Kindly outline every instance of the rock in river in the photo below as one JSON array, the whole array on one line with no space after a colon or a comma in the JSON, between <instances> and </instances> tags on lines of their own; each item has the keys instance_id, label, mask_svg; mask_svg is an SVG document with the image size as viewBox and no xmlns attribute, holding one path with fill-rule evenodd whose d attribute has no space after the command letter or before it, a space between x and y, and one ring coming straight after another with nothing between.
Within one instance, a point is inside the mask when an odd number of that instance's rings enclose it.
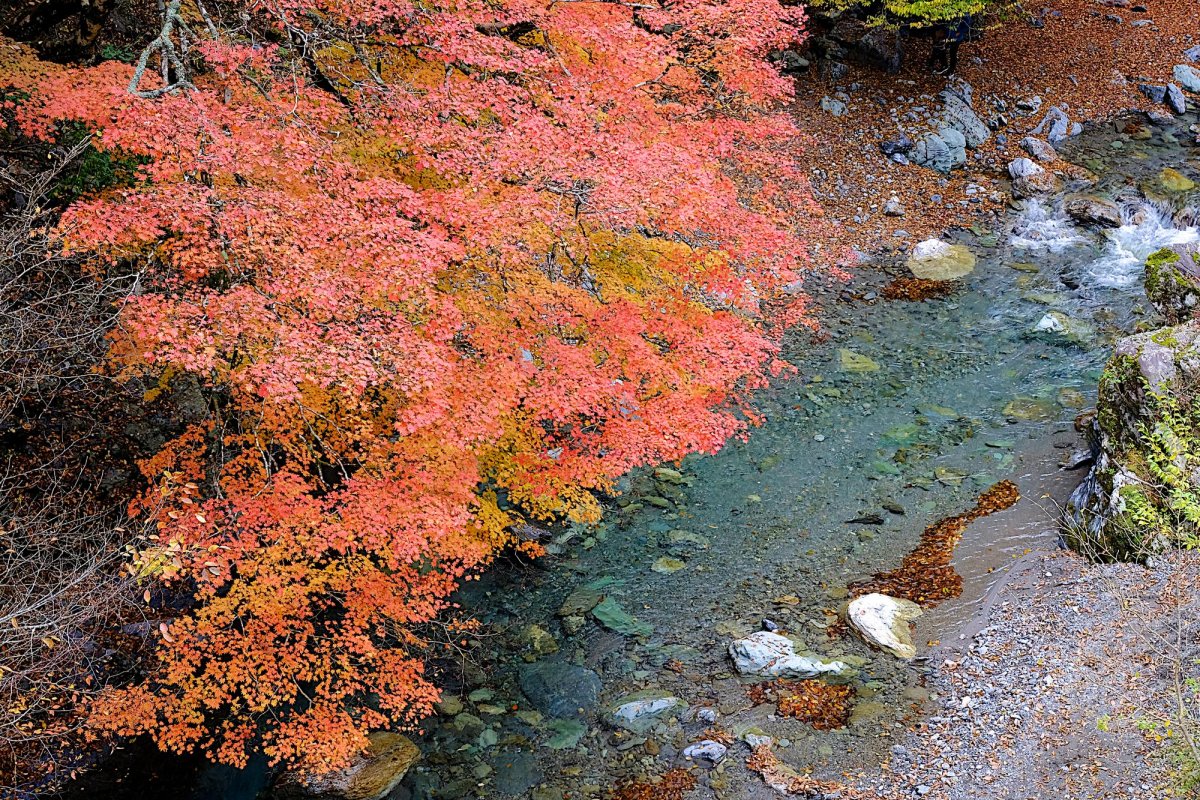
<instances>
[{"instance_id":1,"label":"rock in river","mask_svg":"<svg viewBox=\"0 0 1200 800\"><path fill-rule=\"evenodd\" d=\"M879 593L872 593L855 598L849 603L847 615L849 623L867 642L883 649L902 659L913 659L916 654L909 622L921 615L920 607L911 601Z\"/></svg>"},{"instance_id":2,"label":"rock in river","mask_svg":"<svg viewBox=\"0 0 1200 800\"><path fill-rule=\"evenodd\" d=\"M663 690L657 689L645 689L622 697L610 704L605 719L611 724L637 734L645 734L655 727L659 722L677 715L687 708L687 702Z\"/></svg>"},{"instance_id":3,"label":"rock in river","mask_svg":"<svg viewBox=\"0 0 1200 800\"><path fill-rule=\"evenodd\" d=\"M963 277L973 271L976 263L976 256L967 246L960 244L952 244L936 239L931 239L918 243L914 248L907 265L915 277L927 280L953 280Z\"/></svg>"},{"instance_id":4,"label":"rock in river","mask_svg":"<svg viewBox=\"0 0 1200 800\"><path fill-rule=\"evenodd\" d=\"M682 755L689 760L714 766L723 760L727 752L727 746L719 742L711 740L705 740L689 745L682 750Z\"/></svg>"},{"instance_id":5,"label":"rock in river","mask_svg":"<svg viewBox=\"0 0 1200 800\"><path fill-rule=\"evenodd\" d=\"M784 636L766 631L760 631L730 643L729 651L738 673L763 677L808 678L820 675L843 675L851 671L849 665L841 661L824 661L818 658L797 655L791 640Z\"/></svg>"},{"instance_id":6,"label":"rock in river","mask_svg":"<svg viewBox=\"0 0 1200 800\"><path fill-rule=\"evenodd\" d=\"M1073 195L1065 199L1063 207L1065 212L1073 218L1086 224L1092 224L1104 227L1119 227L1122 223L1120 208L1113 201L1090 195Z\"/></svg>"},{"instance_id":7,"label":"rock in river","mask_svg":"<svg viewBox=\"0 0 1200 800\"><path fill-rule=\"evenodd\" d=\"M539 711L554 717L575 717L583 710L588 710L596 706L603 685L596 673L589 669L560 661L540 661L522 668L519 675L519 681L522 691Z\"/></svg>"},{"instance_id":8,"label":"rock in river","mask_svg":"<svg viewBox=\"0 0 1200 800\"><path fill-rule=\"evenodd\" d=\"M316 800L381 800L397 786L411 767L420 758L421 752L414 743L404 736L388 732L377 732L370 735L367 752L356 757L349 767L335 772L304 778L286 772L275 789L275 796L281 798L312 798Z\"/></svg>"}]
</instances>

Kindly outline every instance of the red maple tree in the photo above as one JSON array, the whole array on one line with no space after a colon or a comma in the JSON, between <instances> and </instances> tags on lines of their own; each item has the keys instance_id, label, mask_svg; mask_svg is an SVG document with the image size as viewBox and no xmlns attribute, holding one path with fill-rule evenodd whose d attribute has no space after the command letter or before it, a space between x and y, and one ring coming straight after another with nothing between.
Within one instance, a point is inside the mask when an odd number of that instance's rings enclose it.
<instances>
[{"instance_id":1,"label":"red maple tree","mask_svg":"<svg viewBox=\"0 0 1200 800\"><path fill-rule=\"evenodd\" d=\"M112 363L123 377L154 382L146 402L188 380L203 386L208 414L142 466L153 487L137 510L158 524L131 567L141 579L167 582L195 596L193 610L161 625L158 662L143 683L109 692L91 711L98 724L238 765L257 749L310 771L338 767L364 746L369 730L421 718L437 695L423 673L421 626L444 612L455 585L515 541L511 529L527 520L598 518L598 495L630 468L715 450L754 419L746 397L774 369L782 327L810 320L798 284L810 260L805 234L819 214L792 159L798 138L784 110L791 88L765 56L803 37L803 14L774 0L683 0L651 4L549 0L472 1L440 6L396 0L241 0L213 10L173 0L162 32L136 65L109 61L89 68L48 64L9 43L0 56L4 106L24 135L53 138L64 119L89 125L100 148L142 159L137 183L76 201L62 216L63 249L142 271L112 339Z\"/></svg>"}]
</instances>

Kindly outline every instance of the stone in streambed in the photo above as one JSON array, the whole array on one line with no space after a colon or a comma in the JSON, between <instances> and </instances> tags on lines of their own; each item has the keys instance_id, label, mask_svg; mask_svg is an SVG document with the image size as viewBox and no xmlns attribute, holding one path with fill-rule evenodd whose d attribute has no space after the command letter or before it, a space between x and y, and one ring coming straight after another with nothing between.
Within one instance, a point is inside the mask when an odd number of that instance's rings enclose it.
<instances>
[{"instance_id":1,"label":"stone in streambed","mask_svg":"<svg viewBox=\"0 0 1200 800\"><path fill-rule=\"evenodd\" d=\"M760 631L730 643L729 652L736 670L742 674L762 677L807 678L823 675L843 676L852 672L848 664L841 661L825 661L821 659L796 654L793 642L785 636L765 631Z\"/></svg>"},{"instance_id":2,"label":"stone in streambed","mask_svg":"<svg viewBox=\"0 0 1200 800\"><path fill-rule=\"evenodd\" d=\"M560 661L540 661L522 668L519 674L519 683L523 693L528 697L533 706L543 713L555 717L575 717L597 705L602 685L596 673L589 669Z\"/></svg>"},{"instance_id":3,"label":"stone in streambed","mask_svg":"<svg viewBox=\"0 0 1200 800\"><path fill-rule=\"evenodd\" d=\"M610 704L605 716L606 721L610 724L640 735L646 734L660 722L678 715L688 706L686 702L664 690L658 689L645 689L622 697Z\"/></svg>"},{"instance_id":4,"label":"stone in streambed","mask_svg":"<svg viewBox=\"0 0 1200 800\"><path fill-rule=\"evenodd\" d=\"M853 373L862 373L878 371L880 367L878 363L866 356L842 347L838 351L839 365L842 371Z\"/></svg>"},{"instance_id":5,"label":"stone in streambed","mask_svg":"<svg viewBox=\"0 0 1200 800\"><path fill-rule=\"evenodd\" d=\"M961 244L952 244L936 239L929 239L916 244L907 263L909 269L916 278L927 280L953 280L961 278L972 272L976 264L976 256L969 248Z\"/></svg>"},{"instance_id":6,"label":"stone in streambed","mask_svg":"<svg viewBox=\"0 0 1200 800\"><path fill-rule=\"evenodd\" d=\"M1158 183L1164 190L1170 193L1182 193L1191 191L1197 186L1194 181L1175 169L1168 167L1162 170L1158 177Z\"/></svg>"},{"instance_id":7,"label":"stone in streambed","mask_svg":"<svg viewBox=\"0 0 1200 800\"><path fill-rule=\"evenodd\" d=\"M1078 221L1103 227L1120 227L1122 223L1120 208L1113 201L1091 195L1073 195L1064 200L1063 208L1067 214Z\"/></svg>"},{"instance_id":8,"label":"stone in streambed","mask_svg":"<svg viewBox=\"0 0 1200 800\"><path fill-rule=\"evenodd\" d=\"M590 611L592 615L603 627L623 635L644 637L648 636L654 631L649 624L637 619L624 610L618 602L611 597L606 597Z\"/></svg>"},{"instance_id":9,"label":"stone in streambed","mask_svg":"<svg viewBox=\"0 0 1200 800\"><path fill-rule=\"evenodd\" d=\"M909 622L921 615L921 609L916 603L879 593L872 593L855 598L849 603L847 613L849 624L867 642L883 649L902 659L913 659L916 654Z\"/></svg>"}]
</instances>

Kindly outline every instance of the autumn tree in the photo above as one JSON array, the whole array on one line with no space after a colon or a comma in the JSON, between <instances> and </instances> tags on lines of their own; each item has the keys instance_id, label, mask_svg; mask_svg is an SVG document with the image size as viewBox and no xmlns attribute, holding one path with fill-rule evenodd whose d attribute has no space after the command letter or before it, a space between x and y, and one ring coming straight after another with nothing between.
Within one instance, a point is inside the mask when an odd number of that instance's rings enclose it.
<instances>
[{"instance_id":1,"label":"autumn tree","mask_svg":"<svg viewBox=\"0 0 1200 800\"><path fill-rule=\"evenodd\" d=\"M684 0L659 4L532 0L435 5L394 0L249 0L215 6L172 0L140 58L85 67L54 65L9 42L0 61L5 106L19 135L55 140L67 121L93 130L97 148L138 164L136 180L72 202L56 230L63 253L140 275L122 306L109 354L111 374L144 386L149 408L188 386L202 386L205 412L141 467L152 488L130 511L155 526L128 568L138 579L193 598L185 614L160 614L158 656L144 681L110 691L91 707L96 725L239 765L256 749L305 769L332 769L364 746L369 730L419 720L437 694L426 677L422 626L448 611L448 595L504 547L524 547L511 531L525 521L595 520L615 478L635 467L715 450L755 419L747 397L776 368L779 332L809 319L800 283L812 256L807 234L819 217L793 159L798 137L783 109L791 87L764 59L803 37L803 14L772 0Z\"/></svg>"}]
</instances>

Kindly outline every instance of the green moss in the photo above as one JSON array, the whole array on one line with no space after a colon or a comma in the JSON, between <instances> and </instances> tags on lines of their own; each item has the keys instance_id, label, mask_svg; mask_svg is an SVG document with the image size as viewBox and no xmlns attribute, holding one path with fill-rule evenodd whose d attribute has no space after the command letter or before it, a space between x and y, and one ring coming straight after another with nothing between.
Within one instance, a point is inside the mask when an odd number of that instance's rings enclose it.
<instances>
[{"instance_id":1,"label":"green moss","mask_svg":"<svg viewBox=\"0 0 1200 800\"><path fill-rule=\"evenodd\" d=\"M138 181L138 168L148 161L142 157L125 155L117 151L101 150L89 142L72 168L65 171L51 193L51 200L57 204L69 204L80 197L113 188L133 186ZM56 143L67 150L75 148L91 134L84 125L77 123L64 124Z\"/></svg>"}]
</instances>

